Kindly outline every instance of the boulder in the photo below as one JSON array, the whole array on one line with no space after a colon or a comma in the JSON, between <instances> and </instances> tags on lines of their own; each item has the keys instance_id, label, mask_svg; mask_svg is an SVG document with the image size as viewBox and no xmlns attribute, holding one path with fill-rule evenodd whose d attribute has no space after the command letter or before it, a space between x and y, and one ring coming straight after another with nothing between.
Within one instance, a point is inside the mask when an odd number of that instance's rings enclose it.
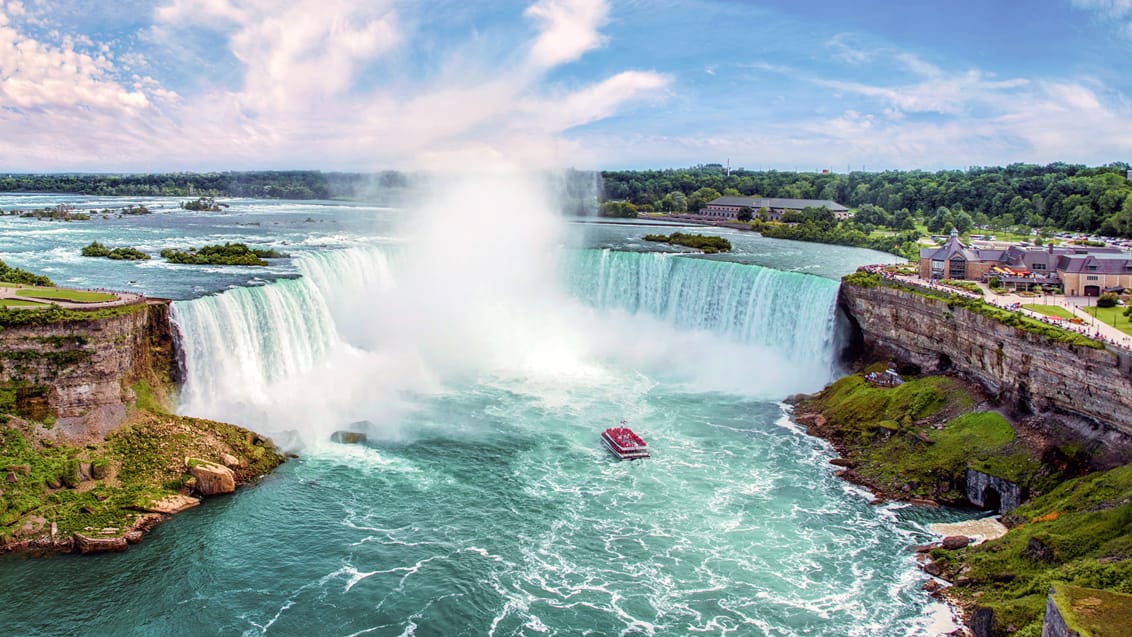
<instances>
[{"instance_id":1,"label":"boulder","mask_svg":"<svg viewBox=\"0 0 1132 637\"><path fill-rule=\"evenodd\" d=\"M18 478L14 472L9 471L6 475L5 480L9 483L13 483L18 481Z\"/></svg>"},{"instance_id":2,"label":"boulder","mask_svg":"<svg viewBox=\"0 0 1132 637\"><path fill-rule=\"evenodd\" d=\"M233 455L225 453L222 453L220 457L221 463L230 468L238 468L244 466L245 463L239 458Z\"/></svg>"},{"instance_id":3,"label":"boulder","mask_svg":"<svg viewBox=\"0 0 1132 637\"><path fill-rule=\"evenodd\" d=\"M201 494L207 496L219 494L231 493L235 491L235 476L231 469L220 464L197 459L190 459L188 463L190 473L197 479L196 490Z\"/></svg>"},{"instance_id":4,"label":"boulder","mask_svg":"<svg viewBox=\"0 0 1132 637\"><path fill-rule=\"evenodd\" d=\"M1030 538L1026 549L1021 552L1023 556L1035 562L1048 563L1053 563L1057 561L1056 553L1051 545L1043 538L1035 536Z\"/></svg>"},{"instance_id":5,"label":"boulder","mask_svg":"<svg viewBox=\"0 0 1132 637\"><path fill-rule=\"evenodd\" d=\"M331 436L331 441L333 442L345 444L361 444L365 443L367 439L367 435L363 432L339 430L334 432Z\"/></svg>"},{"instance_id":6,"label":"boulder","mask_svg":"<svg viewBox=\"0 0 1132 637\"><path fill-rule=\"evenodd\" d=\"M834 458L829 460L829 463L836 466L848 468L853 468L857 465L853 461L843 458Z\"/></svg>"},{"instance_id":7,"label":"boulder","mask_svg":"<svg viewBox=\"0 0 1132 637\"><path fill-rule=\"evenodd\" d=\"M116 552L125 551L128 547L126 539L120 536L108 537L92 537L78 533L74 533L74 546L82 553L107 552Z\"/></svg>"},{"instance_id":8,"label":"boulder","mask_svg":"<svg viewBox=\"0 0 1132 637\"><path fill-rule=\"evenodd\" d=\"M947 536L942 541L942 548L949 550L955 550L963 548L970 544L970 538L963 536Z\"/></svg>"}]
</instances>

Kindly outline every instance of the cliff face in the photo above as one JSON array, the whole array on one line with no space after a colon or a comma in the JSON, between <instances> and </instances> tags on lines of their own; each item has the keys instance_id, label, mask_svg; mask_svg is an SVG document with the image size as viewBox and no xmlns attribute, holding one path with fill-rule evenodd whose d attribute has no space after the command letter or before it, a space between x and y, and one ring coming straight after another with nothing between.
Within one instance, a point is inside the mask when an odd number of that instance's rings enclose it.
<instances>
[{"instance_id":1,"label":"cliff face","mask_svg":"<svg viewBox=\"0 0 1132 637\"><path fill-rule=\"evenodd\" d=\"M125 420L127 404L136 399L131 385L141 380L159 390L176 381L175 344L169 320L169 301L151 299L146 303L114 316L89 320L60 322L37 326L3 328L0 332L0 393L9 404L10 410L35 420L54 422L51 430L57 436L76 441L100 438Z\"/></svg>"},{"instance_id":2,"label":"cliff face","mask_svg":"<svg viewBox=\"0 0 1132 637\"><path fill-rule=\"evenodd\" d=\"M883 286L867 288L844 283L840 288L838 304L851 325L853 346L870 359L894 359L928 373L954 371L979 382L989 393L1018 415L1038 414L1054 416L1057 422L1083 437L1122 455L1132 446L1132 357L1103 349L1099 350L1057 342L1037 334L1008 326L993 319L958 307L950 308L946 302Z\"/></svg>"}]
</instances>

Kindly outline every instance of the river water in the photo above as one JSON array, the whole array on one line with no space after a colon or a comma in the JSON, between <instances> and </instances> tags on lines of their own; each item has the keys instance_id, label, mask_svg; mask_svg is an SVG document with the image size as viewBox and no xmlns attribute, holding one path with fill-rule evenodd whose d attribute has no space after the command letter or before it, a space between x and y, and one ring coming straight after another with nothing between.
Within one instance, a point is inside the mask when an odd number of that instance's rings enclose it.
<instances>
[{"instance_id":1,"label":"river water","mask_svg":"<svg viewBox=\"0 0 1132 637\"><path fill-rule=\"evenodd\" d=\"M688 229L647 223L570 223L548 212L539 193L520 189L501 198L489 188L399 210L354 203L236 200L222 213L189 213L163 197L122 200L50 195L0 195L0 210L72 203L98 210L145 202L156 214L120 218L113 212L70 224L0 216L0 257L13 266L47 274L61 285L135 290L172 299L188 368L180 409L185 414L226 420L267 433L300 455L259 483L176 516L123 555L0 558L0 632L6 635L930 635L942 609L918 589L923 580L905 547L927 537L926 524L963 518L960 513L868 504L868 496L832 476L832 449L795 427L780 400L791 393L816 390L836 377L836 279L859 265L893 258L870 251L788 242L715 229L736 245L730 256L701 256L643 241L643 234ZM77 252L93 240L148 251L236 240L291 253L266 268L221 268L84 259ZM597 434L624 419L650 443L652 459L619 463L601 447ZM366 430L367 446L329 443L332 430Z\"/></svg>"}]
</instances>

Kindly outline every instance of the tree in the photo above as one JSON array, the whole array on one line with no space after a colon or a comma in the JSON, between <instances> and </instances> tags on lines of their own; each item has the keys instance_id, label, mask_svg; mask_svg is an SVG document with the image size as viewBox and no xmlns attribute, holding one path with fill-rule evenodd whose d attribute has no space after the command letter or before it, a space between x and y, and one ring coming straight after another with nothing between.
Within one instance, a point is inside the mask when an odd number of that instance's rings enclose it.
<instances>
[{"instance_id":1,"label":"tree","mask_svg":"<svg viewBox=\"0 0 1132 637\"><path fill-rule=\"evenodd\" d=\"M736 218L740 221L747 222L751 221L753 217L752 210L749 206L744 206L740 208Z\"/></svg>"},{"instance_id":2,"label":"tree","mask_svg":"<svg viewBox=\"0 0 1132 637\"><path fill-rule=\"evenodd\" d=\"M693 212L698 212L704 208L710 202L720 197L720 193L715 189L708 187L704 187L695 191L688 197L687 206L687 210Z\"/></svg>"},{"instance_id":3,"label":"tree","mask_svg":"<svg viewBox=\"0 0 1132 637\"><path fill-rule=\"evenodd\" d=\"M661 202L661 209L668 212L681 213L686 212L688 208L688 199L681 191L674 191L667 194Z\"/></svg>"},{"instance_id":4,"label":"tree","mask_svg":"<svg viewBox=\"0 0 1132 637\"><path fill-rule=\"evenodd\" d=\"M962 235L967 233L974 227L974 221L970 214L964 211L961 211L954 215L954 226Z\"/></svg>"},{"instance_id":5,"label":"tree","mask_svg":"<svg viewBox=\"0 0 1132 637\"><path fill-rule=\"evenodd\" d=\"M950 210L946 207L940 206L928 222L927 227L930 233L943 233L949 231L954 224Z\"/></svg>"}]
</instances>

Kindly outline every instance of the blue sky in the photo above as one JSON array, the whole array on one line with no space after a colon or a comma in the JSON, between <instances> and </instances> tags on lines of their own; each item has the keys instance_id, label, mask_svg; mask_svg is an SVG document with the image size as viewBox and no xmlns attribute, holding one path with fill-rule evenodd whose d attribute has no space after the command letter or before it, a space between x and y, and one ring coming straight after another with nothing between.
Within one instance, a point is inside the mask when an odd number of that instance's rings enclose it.
<instances>
[{"instance_id":1,"label":"blue sky","mask_svg":"<svg viewBox=\"0 0 1132 637\"><path fill-rule=\"evenodd\" d=\"M947 2L679 0L179 0L98 2L93 0L0 0L0 171L143 171L277 169L372 170L500 164L611 169L680 167L715 162L756 169L936 169L1023 162L1105 163L1132 160L1132 0L951 0Z\"/></svg>"}]
</instances>

